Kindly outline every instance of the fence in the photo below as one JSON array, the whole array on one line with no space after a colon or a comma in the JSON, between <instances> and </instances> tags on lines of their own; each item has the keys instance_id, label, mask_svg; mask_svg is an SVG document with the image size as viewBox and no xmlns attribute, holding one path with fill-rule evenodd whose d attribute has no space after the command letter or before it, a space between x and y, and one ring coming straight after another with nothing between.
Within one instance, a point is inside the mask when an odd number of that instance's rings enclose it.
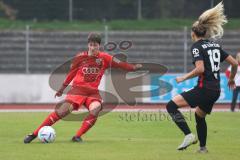
<instances>
[{"instance_id":1,"label":"fence","mask_svg":"<svg viewBox=\"0 0 240 160\"><path fill-rule=\"evenodd\" d=\"M33 31L27 26L25 31L0 31L0 73L49 73L55 69L59 65L65 62L74 56L78 51L87 49L87 44L86 39L89 32L68 32L54 31L50 32L38 31ZM160 63L168 67L170 73L179 73L186 72L192 69L191 56L189 49L191 45L190 31L186 27L181 30L165 31L108 31L107 25L102 33L105 45L109 41L117 43L125 40L129 40L133 42L133 47L124 53L127 54L130 61L135 61L142 62L144 61ZM238 31L226 31L222 41L220 41L226 51L234 55L239 48L240 44L239 38L240 34ZM121 50L117 49L110 53L112 54L122 52ZM226 67L226 64L223 64L223 71Z\"/></svg>"},{"instance_id":2,"label":"fence","mask_svg":"<svg viewBox=\"0 0 240 160\"><path fill-rule=\"evenodd\" d=\"M5 3L4 7L0 7L0 17L6 17L19 19L36 20L70 20L68 21L77 20L102 20L125 19L140 19L144 18L146 19L169 18L190 18L199 16L200 13L205 10L220 2L222 0L203 0L199 1L187 0L172 0L170 1L164 0L113 0L90 0L86 1L72 0L40 0L42 1L36 0L3 0L0 5ZM235 0L228 0L224 1L227 15L232 18L240 17L239 8L240 2Z\"/></svg>"}]
</instances>

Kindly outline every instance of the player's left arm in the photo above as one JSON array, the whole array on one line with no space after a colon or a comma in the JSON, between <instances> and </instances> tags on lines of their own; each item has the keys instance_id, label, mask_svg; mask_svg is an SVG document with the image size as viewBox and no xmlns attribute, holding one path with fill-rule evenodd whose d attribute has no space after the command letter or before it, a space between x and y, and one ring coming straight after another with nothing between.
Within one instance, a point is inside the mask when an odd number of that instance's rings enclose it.
<instances>
[{"instance_id":1,"label":"player's left arm","mask_svg":"<svg viewBox=\"0 0 240 160\"><path fill-rule=\"evenodd\" d=\"M203 60L199 60L195 62L195 68L193 70L186 74L180 77L177 77L176 79L177 83L183 82L184 81L188 79L190 79L197 76L201 75L204 71L204 65Z\"/></svg>"},{"instance_id":2,"label":"player's left arm","mask_svg":"<svg viewBox=\"0 0 240 160\"><path fill-rule=\"evenodd\" d=\"M129 71L134 71L138 69L142 68L142 64L131 64L127 62L124 62L120 60L113 56L107 54L105 57L109 64L109 67L118 68Z\"/></svg>"},{"instance_id":3,"label":"player's left arm","mask_svg":"<svg viewBox=\"0 0 240 160\"><path fill-rule=\"evenodd\" d=\"M111 67L118 68L129 71L133 71L138 69L142 67L142 64L132 64L118 60L117 58L113 57L111 63Z\"/></svg>"},{"instance_id":4,"label":"player's left arm","mask_svg":"<svg viewBox=\"0 0 240 160\"><path fill-rule=\"evenodd\" d=\"M186 74L182 76L176 78L177 83L179 83L192 78L200 75L203 74L205 68L204 67L204 63L203 58L202 51L201 47L197 44L193 45L191 49L193 62L195 64L195 68L193 70Z\"/></svg>"}]
</instances>

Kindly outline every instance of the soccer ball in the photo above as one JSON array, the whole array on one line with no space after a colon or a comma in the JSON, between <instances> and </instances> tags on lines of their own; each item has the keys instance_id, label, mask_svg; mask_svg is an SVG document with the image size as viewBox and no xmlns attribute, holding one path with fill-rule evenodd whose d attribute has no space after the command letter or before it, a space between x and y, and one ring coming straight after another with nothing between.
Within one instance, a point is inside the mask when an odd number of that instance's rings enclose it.
<instances>
[{"instance_id":1,"label":"soccer ball","mask_svg":"<svg viewBox=\"0 0 240 160\"><path fill-rule=\"evenodd\" d=\"M54 141L56 137L56 133L54 129L50 126L45 126L43 127L39 130L38 135L39 140L43 143L50 143L54 142Z\"/></svg>"}]
</instances>

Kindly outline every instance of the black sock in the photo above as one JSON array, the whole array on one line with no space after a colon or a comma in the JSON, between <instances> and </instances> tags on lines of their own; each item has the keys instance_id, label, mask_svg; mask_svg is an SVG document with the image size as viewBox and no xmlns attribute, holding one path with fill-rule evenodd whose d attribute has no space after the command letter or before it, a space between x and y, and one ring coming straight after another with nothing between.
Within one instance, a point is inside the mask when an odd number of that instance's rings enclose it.
<instances>
[{"instance_id":1,"label":"black sock","mask_svg":"<svg viewBox=\"0 0 240 160\"><path fill-rule=\"evenodd\" d=\"M204 147L206 146L207 132L207 125L205 119L206 118L202 118L200 117L195 113L196 124L196 128L198 136L198 138L200 142L200 147Z\"/></svg>"},{"instance_id":2,"label":"black sock","mask_svg":"<svg viewBox=\"0 0 240 160\"><path fill-rule=\"evenodd\" d=\"M176 124L182 131L185 135L190 134L191 132L183 116L179 110L178 111L178 107L172 100L167 104L166 108L168 112L172 118L172 119Z\"/></svg>"}]
</instances>

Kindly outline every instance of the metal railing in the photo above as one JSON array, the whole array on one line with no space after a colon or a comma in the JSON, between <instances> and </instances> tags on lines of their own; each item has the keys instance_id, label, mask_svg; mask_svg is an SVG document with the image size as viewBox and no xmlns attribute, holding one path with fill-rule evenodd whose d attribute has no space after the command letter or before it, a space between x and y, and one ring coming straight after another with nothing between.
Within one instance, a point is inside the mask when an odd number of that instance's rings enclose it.
<instances>
[{"instance_id":1,"label":"metal railing","mask_svg":"<svg viewBox=\"0 0 240 160\"><path fill-rule=\"evenodd\" d=\"M38 66L40 73L42 67L44 73L48 72L61 63L63 63L70 58L78 51L84 47L86 50L87 45L82 43L86 40L88 32L49 32L31 31L31 26L26 26L25 31L16 31L0 32L1 36L0 41L2 40L0 47L0 71L2 73L7 73L11 70L11 66L8 70L7 66L11 63L15 64L17 68L19 64L25 68L19 72L25 72L26 74L33 73L34 67ZM177 67L177 72L188 72L191 64L191 61L189 49L191 44L190 43L189 29L185 26L182 30L174 31L110 31L106 24L103 31L103 46L109 42L113 42L118 43L124 40L129 40L133 42L133 47L128 53L129 56L139 61L150 60L156 60L160 63L170 67ZM238 31L225 31L226 37L221 42L223 45L225 50L234 55L238 51L240 44L238 40L240 35ZM77 38L79 34L82 34L81 38ZM119 49L112 53L116 53L120 51Z\"/></svg>"}]
</instances>

